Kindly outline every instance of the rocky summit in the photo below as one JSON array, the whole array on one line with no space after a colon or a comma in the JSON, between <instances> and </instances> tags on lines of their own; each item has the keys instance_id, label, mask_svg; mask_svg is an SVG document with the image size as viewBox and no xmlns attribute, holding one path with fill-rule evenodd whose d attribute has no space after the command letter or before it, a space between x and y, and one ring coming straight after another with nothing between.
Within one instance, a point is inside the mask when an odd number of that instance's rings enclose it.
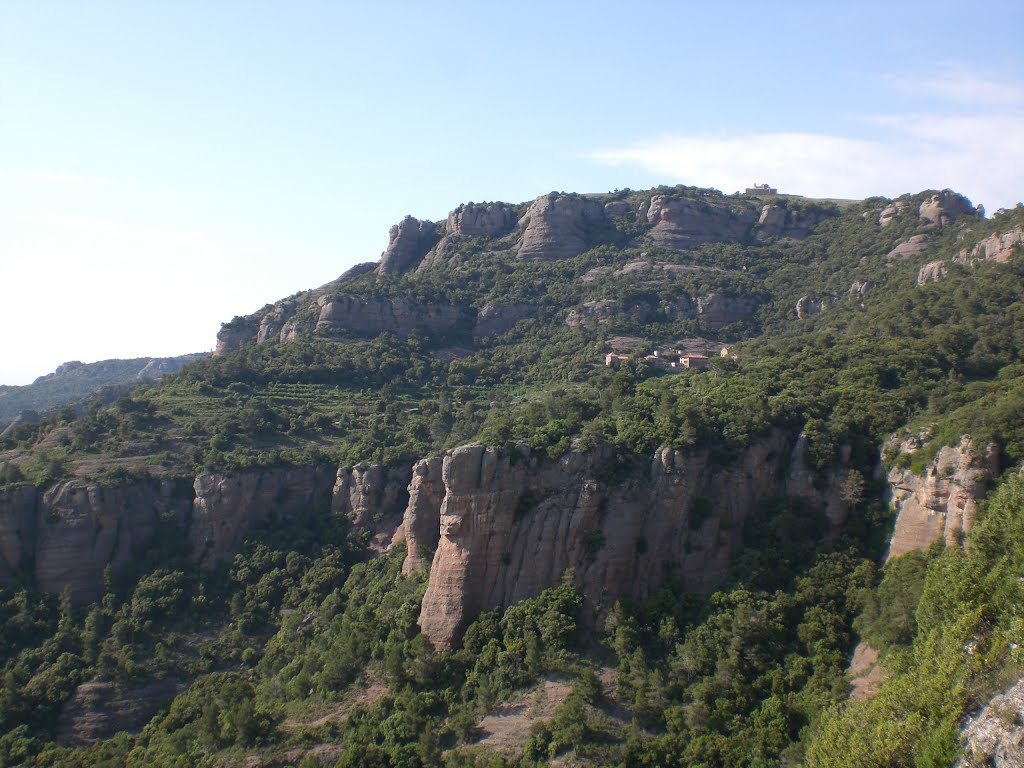
<instances>
[{"instance_id":1,"label":"rocky summit","mask_svg":"<svg viewBox=\"0 0 1024 768\"><path fill-rule=\"evenodd\" d=\"M407 215L391 228L385 252L312 290L284 297L223 324L215 353L177 369L153 360L141 381L61 410L26 409L0 434L1 765L431 766L596 765L1009 765L1019 758L1019 698L1024 658L1019 583L1024 554L1024 364L1024 207L992 215L951 189L844 202L780 194L765 184L746 194L683 186L595 193L550 192L528 202L462 202L438 223ZM83 374L70 363L52 381Z\"/></svg>"}]
</instances>

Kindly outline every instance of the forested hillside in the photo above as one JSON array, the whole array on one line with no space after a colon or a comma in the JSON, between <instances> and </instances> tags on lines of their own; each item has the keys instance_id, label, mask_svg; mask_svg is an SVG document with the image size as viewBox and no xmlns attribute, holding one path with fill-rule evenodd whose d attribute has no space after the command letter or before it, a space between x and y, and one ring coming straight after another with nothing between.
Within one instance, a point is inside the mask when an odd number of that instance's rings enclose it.
<instances>
[{"instance_id":1,"label":"forested hillside","mask_svg":"<svg viewBox=\"0 0 1024 768\"><path fill-rule=\"evenodd\" d=\"M1024 433L1024 206L986 217L951 191L842 202L664 187L599 195L552 193L528 204L462 204L442 223L402 220L381 260L224 324L215 355L111 402L17 426L0 436L1 765L420 766L586 765L729 766L948 766L965 750L962 729L990 698L1023 677L1021 600ZM877 694L851 700L849 662L858 641L881 653Z\"/></svg>"}]
</instances>

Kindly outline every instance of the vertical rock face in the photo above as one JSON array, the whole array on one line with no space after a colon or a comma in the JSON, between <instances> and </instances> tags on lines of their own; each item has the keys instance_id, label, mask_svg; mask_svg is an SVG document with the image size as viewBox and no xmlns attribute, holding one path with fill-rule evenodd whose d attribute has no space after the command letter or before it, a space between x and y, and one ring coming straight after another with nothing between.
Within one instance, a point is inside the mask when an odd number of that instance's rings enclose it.
<instances>
[{"instance_id":1,"label":"vertical rock face","mask_svg":"<svg viewBox=\"0 0 1024 768\"><path fill-rule=\"evenodd\" d=\"M389 244L383 253L377 270L379 274L400 274L417 265L438 240L434 223L429 221L421 221L407 215L400 223L392 227L389 233Z\"/></svg>"},{"instance_id":2,"label":"vertical rock face","mask_svg":"<svg viewBox=\"0 0 1024 768\"><path fill-rule=\"evenodd\" d=\"M652 459L649 472L635 472L611 486L594 479L611 454L606 446L588 454L571 452L556 461L508 453L478 445L459 447L445 456L442 472L445 496L440 508L440 536L420 614L420 627L437 648L450 648L458 642L467 624L480 612L537 595L545 588L558 584L565 570L572 567L584 596L585 621L599 623L604 612L620 597L647 598L670 578L680 578L687 588L706 593L721 581L740 538L744 519L760 500L779 495L806 495L803 477L783 471L794 451L781 433L752 444L737 465L726 469L714 466L706 452L688 456L661 448ZM824 510L837 525L846 517L844 508Z\"/></svg>"},{"instance_id":3,"label":"vertical rock face","mask_svg":"<svg viewBox=\"0 0 1024 768\"><path fill-rule=\"evenodd\" d=\"M746 296L737 296L716 293L697 298L697 314L711 330L718 330L731 323L745 320L752 316L758 305L754 298Z\"/></svg>"},{"instance_id":4,"label":"vertical rock face","mask_svg":"<svg viewBox=\"0 0 1024 768\"><path fill-rule=\"evenodd\" d=\"M295 313L296 305L289 301L278 305L262 317L256 336L256 342L261 344L271 341L285 341L295 333L295 325L287 323Z\"/></svg>"},{"instance_id":5,"label":"vertical rock face","mask_svg":"<svg viewBox=\"0 0 1024 768\"><path fill-rule=\"evenodd\" d=\"M686 249L705 243L746 239L757 217L753 208L742 206L735 207L725 203L714 203L705 200L677 199L662 195L653 196L646 213L647 221L653 226L648 234L655 244L672 249Z\"/></svg>"},{"instance_id":6,"label":"vertical rock face","mask_svg":"<svg viewBox=\"0 0 1024 768\"><path fill-rule=\"evenodd\" d=\"M948 544L955 542L959 531L969 532L977 515L979 502L984 496L989 485L998 472L998 451L996 446L976 447L970 437L965 435L957 447L943 446L928 465L922 477L907 469L894 468L888 475L892 503L897 512L897 520L886 559L892 559L913 550L924 549L937 540L943 540ZM926 435L903 439L895 438L889 441L887 449L901 455L921 451Z\"/></svg>"},{"instance_id":7,"label":"vertical rock face","mask_svg":"<svg viewBox=\"0 0 1024 768\"><path fill-rule=\"evenodd\" d=\"M475 237L480 236L492 237L507 233L512 230L516 223L515 215L512 207L502 203L486 204L478 205L470 203L461 205L449 213L446 225L446 234Z\"/></svg>"},{"instance_id":8,"label":"vertical rock face","mask_svg":"<svg viewBox=\"0 0 1024 768\"><path fill-rule=\"evenodd\" d=\"M254 340L259 330L259 320L256 316L235 317L231 322L224 324L217 334L214 356L218 356L238 349L245 343Z\"/></svg>"},{"instance_id":9,"label":"vertical rock face","mask_svg":"<svg viewBox=\"0 0 1024 768\"><path fill-rule=\"evenodd\" d=\"M316 327L317 333L330 335L347 331L366 334L376 334L387 331L405 335L419 328L441 332L453 329L463 318L463 313L458 307L446 305L418 305L399 299L365 299L349 296L323 296L318 301L320 311Z\"/></svg>"},{"instance_id":10,"label":"vertical rock face","mask_svg":"<svg viewBox=\"0 0 1024 768\"><path fill-rule=\"evenodd\" d=\"M440 512L445 493L442 477L443 460L440 456L421 460L413 466L412 477L408 490L409 498L402 525L407 545L407 555L402 568L403 574L407 575L429 564L431 558L436 550L440 536Z\"/></svg>"},{"instance_id":11,"label":"vertical rock face","mask_svg":"<svg viewBox=\"0 0 1024 768\"><path fill-rule=\"evenodd\" d=\"M57 485L45 493L40 503L36 522L35 567L37 586L43 591L58 592L68 585L72 586L72 599L78 603L94 600L100 595L103 571L108 564L116 569L130 562L136 548L144 545L152 538L160 521L165 520L183 529L191 501L186 482L170 480L153 481L109 488L72 481Z\"/></svg>"},{"instance_id":12,"label":"vertical rock face","mask_svg":"<svg viewBox=\"0 0 1024 768\"><path fill-rule=\"evenodd\" d=\"M963 215L974 215L976 210L972 203L965 197L948 189L946 189L933 195L922 203L919 209L919 215L922 220L937 226L947 226Z\"/></svg>"},{"instance_id":13,"label":"vertical rock face","mask_svg":"<svg viewBox=\"0 0 1024 768\"><path fill-rule=\"evenodd\" d=\"M243 537L256 525L267 519L272 513L281 518L287 518L307 509L328 508L335 473L319 468L303 467L266 469L229 475L219 473L201 474L195 478L189 539L193 560L203 565L214 565L230 558L237 551Z\"/></svg>"},{"instance_id":14,"label":"vertical rock face","mask_svg":"<svg viewBox=\"0 0 1024 768\"><path fill-rule=\"evenodd\" d=\"M773 237L794 240L800 240L806 237L812 228L822 221L826 216L823 212L809 211L789 210L782 206L774 205L765 205L758 220L755 235L757 241L763 241Z\"/></svg>"},{"instance_id":15,"label":"vertical rock face","mask_svg":"<svg viewBox=\"0 0 1024 768\"><path fill-rule=\"evenodd\" d=\"M524 304L513 304L501 305L487 304L478 311L473 333L474 337L480 338L496 334L505 333L520 321L536 314L536 306Z\"/></svg>"},{"instance_id":16,"label":"vertical rock face","mask_svg":"<svg viewBox=\"0 0 1024 768\"><path fill-rule=\"evenodd\" d=\"M99 740L108 738L121 731L136 733L167 704L187 687L184 682L168 678L133 685L111 681L91 681L80 684L72 696L63 706L56 724L56 739L59 744L67 746L88 746Z\"/></svg>"},{"instance_id":17,"label":"vertical rock face","mask_svg":"<svg viewBox=\"0 0 1024 768\"><path fill-rule=\"evenodd\" d=\"M341 468L337 471L332 498L331 509L334 516L347 518L352 526L370 531L371 547L374 551L385 551L394 540L402 519L402 511L405 506L409 481L409 471L379 464L361 464L351 469Z\"/></svg>"},{"instance_id":18,"label":"vertical rock face","mask_svg":"<svg viewBox=\"0 0 1024 768\"><path fill-rule=\"evenodd\" d=\"M590 224L604 218L604 206L597 200L571 195L551 194L535 200L519 223L525 227L517 256L523 260L554 260L572 258L587 249L587 229Z\"/></svg>"},{"instance_id":19,"label":"vertical rock face","mask_svg":"<svg viewBox=\"0 0 1024 768\"><path fill-rule=\"evenodd\" d=\"M10 578L17 569L27 562L34 550L37 494L35 487L31 485L22 485L0 489L0 581Z\"/></svg>"}]
</instances>

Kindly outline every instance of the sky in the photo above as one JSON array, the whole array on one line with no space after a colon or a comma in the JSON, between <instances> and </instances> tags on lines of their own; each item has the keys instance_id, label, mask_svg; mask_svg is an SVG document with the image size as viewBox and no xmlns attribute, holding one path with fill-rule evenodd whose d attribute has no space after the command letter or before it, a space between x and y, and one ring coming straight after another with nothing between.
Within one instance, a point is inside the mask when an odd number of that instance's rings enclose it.
<instances>
[{"instance_id":1,"label":"sky","mask_svg":"<svg viewBox=\"0 0 1024 768\"><path fill-rule=\"evenodd\" d=\"M297 292L329 282L355 263L378 260L392 226L407 214L436 221L465 201L527 201L552 191L595 192L678 184L714 187L728 193L765 181L785 193L856 199L951 187L992 211L1024 201L1024 2L995 0L971 7L962 2L737 2L521 0L513 3L176 0L172 2L0 0L0 384L26 384L65 361L176 355L211 350L221 323Z\"/></svg>"}]
</instances>

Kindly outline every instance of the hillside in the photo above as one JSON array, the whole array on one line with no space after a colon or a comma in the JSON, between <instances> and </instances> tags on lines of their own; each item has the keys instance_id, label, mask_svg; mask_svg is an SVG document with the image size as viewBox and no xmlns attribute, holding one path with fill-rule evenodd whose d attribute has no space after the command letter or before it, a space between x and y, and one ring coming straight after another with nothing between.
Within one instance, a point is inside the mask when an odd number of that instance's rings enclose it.
<instances>
[{"instance_id":1,"label":"hillside","mask_svg":"<svg viewBox=\"0 0 1024 768\"><path fill-rule=\"evenodd\" d=\"M76 361L70 361L59 366L53 373L38 377L32 384L21 386L0 386L0 425L6 425L23 411L46 411L77 402L107 387L129 386L140 381L152 381L179 370L185 365L204 356L203 354L192 354L175 357L165 358L147 358L106 360L87 364Z\"/></svg>"},{"instance_id":2,"label":"hillside","mask_svg":"<svg viewBox=\"0 0 1024 768\"><path fill-rule=\"evenodd\" d=\"M1 761L30 765L573 765L839 765L847 753L860 765L950 764L968 715L1023 675L1009 575L970 595L973 623L961 624L933 585L965 583L997 560L1008 575L1016 561L1017 469L1024 460L1024 256L1024 207L987 217L951 190L837 203L784 196L761 198L687 186L594 195L551 193L526 204L466 203L437 223L405 217L379 260L223 324L215 354L109 403L16 426L0 437L0 578L5 579ZM847 664L858 641L880 653L886 681L870 704L848 705ZM499 721L508 698L536 703L515 731L530 735L476 744ZM941 658L957 691L909 714L935 658ZM888 733L857 731L861 711L882 720L906 710L909 726ZM972 662L948 651L974 639L986 650ZM962 545L965 535L984 537L984 564Z\"/></svg>"}]
</instances>

